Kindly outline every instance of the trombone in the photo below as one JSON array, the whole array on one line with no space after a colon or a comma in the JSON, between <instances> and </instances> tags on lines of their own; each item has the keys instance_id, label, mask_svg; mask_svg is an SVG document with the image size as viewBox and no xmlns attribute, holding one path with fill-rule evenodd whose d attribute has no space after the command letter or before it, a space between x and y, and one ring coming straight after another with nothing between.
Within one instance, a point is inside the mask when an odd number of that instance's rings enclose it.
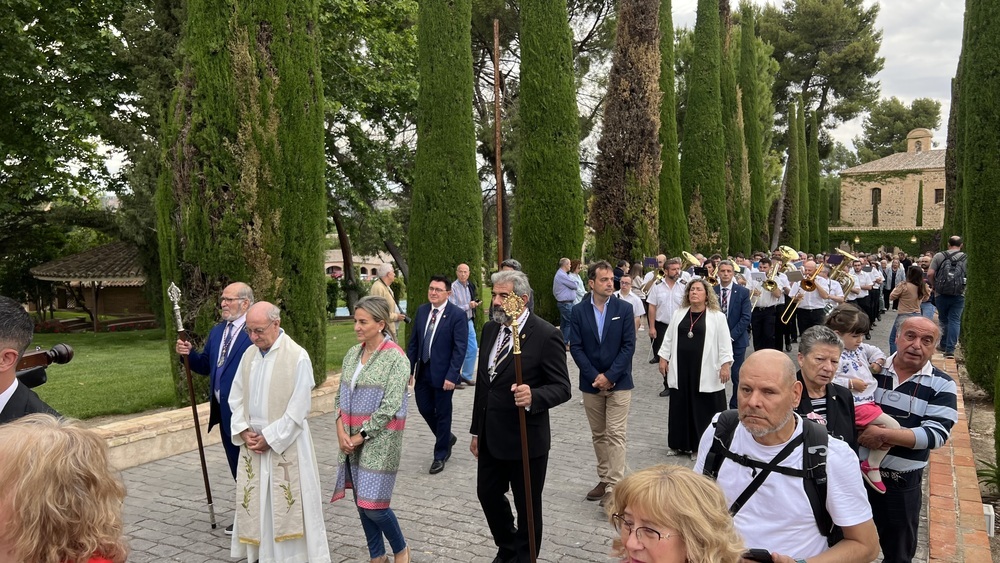
<instances>
[{"instance_id":1,"label":"trombone","mask_svg":"<svg viewBox=\"0 0 1000 563\"><path fill-rule=\"evenodd\" d=\"M665 277L665 271L662 267L656 270L656 274L647 282L643 286L641 289L644 294L648 295L649 291L654 285Z\"/></svg>"},{"instance_id":2,"label":"trombone","mask_svg":"<svg viewBox=\"0 0 1000 563\"><path fill-rule=\"evenodd\" d=\"M803 291L808 292L812 292L817 289L816 278L825 266L825 262L823 265L818 265L812 275L808 278L802 280L799 284L799 288ZM782 323L787 325L792 319L800 304L800 293L793 297L787 306L780 319Z\"/></svg>"}]
</instances>

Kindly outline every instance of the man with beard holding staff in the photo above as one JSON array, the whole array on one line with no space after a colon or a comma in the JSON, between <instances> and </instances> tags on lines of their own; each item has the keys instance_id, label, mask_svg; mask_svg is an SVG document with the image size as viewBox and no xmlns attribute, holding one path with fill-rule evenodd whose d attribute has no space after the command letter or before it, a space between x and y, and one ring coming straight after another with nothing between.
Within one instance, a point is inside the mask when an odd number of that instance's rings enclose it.
<instances>
[{"instance_id":1,"label":"man with beard holding staff","mask_svg":"<svg viewBox=\"0 0 1000 563\"><path fill-rule=\"evenodd\" d=\"M512 295L520 297L526 306L530 289L527 276L520 271L503 271L493 274L491 320L483 327L472 416L470 452L478 459L477 493L498 551L493 563L525 562L529 559L528 521L517 409L525 409L531 495L536 553L540 547L542 534L542 497L551 440L548 410L570 399L571 388L561 332L552 325L524 309L516 319L519 330L522 385L517 385L513 349L513 319L502 309L502 303ZM517 515L516 523L505 495L511 489Z\"/></svg>"}]
</instances>

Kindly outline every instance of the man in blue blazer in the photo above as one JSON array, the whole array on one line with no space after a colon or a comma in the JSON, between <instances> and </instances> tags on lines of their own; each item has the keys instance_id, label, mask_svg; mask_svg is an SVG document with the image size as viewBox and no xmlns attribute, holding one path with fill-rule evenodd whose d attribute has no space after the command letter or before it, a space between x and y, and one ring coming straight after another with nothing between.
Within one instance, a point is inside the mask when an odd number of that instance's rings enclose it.
<instances>
[{"instance_id":1,"label":"man in blue blazer","mask_svg":"<svg viewBox=\"0 0 1000 563\"><path fill-rule=\"evenodd\" d=\"M414 379L414 395L418 410L435 436L434 457L428 473L435 474L443 470L457 439L451 432L453 392L460 379L468 343L469 326L465 312L449 301L451 282L446 276L432 276L428 288L428 302L418 308L412 328L407 350Z\"/></svg>"},{"instance_id":2,"label":"man in blue blazer","mask_svg":"<svg viewBox=\"0 0 1000 563\"><path fill-rule=\"evenodd\" d=\"M737 408L736 399L739 382L739 372L744 360L746 349L749 343L748 332L751 320L751 300L750 291L743 286L734 282L735 267L730 260L723 260L718 267L719 284L714 288L723 312L726 314L732 342L734 360L731 369L731 376L733 392L729 402L730 408Z\"/></svg>"},{"instance_id":3,"label":"man in blue blazer","mask_svg":"<svg viewBox=\"0 0 1000 563\"><path fill-rule=\"evenodd\" d=\"M579 387L582 392L596 456L599 482L586 496L587 501L601 500L602 506L607 495L624 476L626 461L626 430L633 385L632 372L632 359L635 348L635 329L633 309L630 303L614 297L614 274L612 266L607 261L599 261L588 267L588 283L592 293L573 307L570 352L579 369Z\"/></svg>"},{"instance_id":4,"label":"man in blue blazer","mask_svg":"<svg viewBox=\"0 0 1000 563\"><path fill-rule=\"evenodd\" d=\"M222 293L219 302L222 321L211 329L202 352L195 351L190 342L178 340L175 346L176 352L181 356L188 356L192 372L210 377L210 415L208 431L217 425L221 425L222 441L232 474L235 480L240 448L232 443L230 430L232 413L229 404L229 396L233 381L244 352L252 343L244 330L246 313L254 301L253 291L246 283L236 282L226 286ZM230 525L226 533L232 533Z\"/></svg>"}]
</instances>

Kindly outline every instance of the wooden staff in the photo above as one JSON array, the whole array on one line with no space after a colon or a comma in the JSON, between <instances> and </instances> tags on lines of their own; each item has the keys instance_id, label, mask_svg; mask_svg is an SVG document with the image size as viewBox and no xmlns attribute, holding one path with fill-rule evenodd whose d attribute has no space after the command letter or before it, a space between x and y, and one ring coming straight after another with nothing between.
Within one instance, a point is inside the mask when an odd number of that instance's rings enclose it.
<instances>
[{"instance_id":1,"label":"wooden staff","mask_svg":"<svg viewBox=\"0 0 1000 563\"><path fill-rule=\"evenodd\" d=\"M493 55L494 73L494 113L495 173L496 181L497 245L498 267L504 261L503 222L503 202L505 195L503 183L503 175L501 157L501 109L499 59L499 20L495 18L493 22L494 40L494 51Z\"/></svg>"},{"instance_id":2,"label":"wooden staff","mask_svg":"<svg viewBox=\"0 0 1000 563\"><path fill-rule=\"evenodd\" d=\"M204 449L200 427L200 423L195 396L193 381L190 366L189 356L184 354L183 359L186 375L190 403L192 411L202 472L205 488L211 528L216 530L217 526ZM180 313L179 300L181 294L179 288L172 282L168 289L168 295L173 305L173 310L178 333L178 339L189 343L190 338L183 326Z\"/></svg>"},{"instance_id":3,"label":"wooden staff","mask_svg":"<svg viewBox=\"0 0 1000 563\"><path fill-rule=\"evenodd\" d=\"M518 413L521 444L522 464L524 484L525 504L527 520L530 562L535 563L537 558L530 473L530 468L527 439L525 407L518 407ZM520 296L511 293L502 303L503 310L511 319L513 355L515 370L516 384L519 386L523 385L520 343L518 321L523 311L525 304Z\"/></svg>"}]
</instances>

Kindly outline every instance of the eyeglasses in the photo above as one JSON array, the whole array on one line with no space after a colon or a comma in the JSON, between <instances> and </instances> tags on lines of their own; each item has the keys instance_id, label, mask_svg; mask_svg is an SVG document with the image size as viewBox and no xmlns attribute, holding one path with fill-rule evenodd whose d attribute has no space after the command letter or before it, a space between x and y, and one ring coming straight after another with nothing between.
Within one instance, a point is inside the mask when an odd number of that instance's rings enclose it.
<instances>
[{"instance_id":1,"label":"eyeglasses","mask_svg":"<svg viewBox=\"0 0 1000 563\"><path fill-rule=\"evenodd\" d=\"M274 323L276 321L272 321L265 326L261 328L251 328L248 326L244 326L243 331L247 334L251 336L255 335L260 336L264 334Z\"/></svg>"},{"instance_id":2,"label":"eyeglasses","mask_svg":"<svg viewBox=\"0 0 1000 563\"><path fill-rule=\"evenodd\" d=\"M429 294L430 293L434 293L447 292L448 290L444 288L430 287L428 289Z\"/></svg>"},{"instance_id":3,"label":"eyeglasses","mask_svg":"<svg viewBox=\"0 0 1000 563\"><path fill-rule=\"evenodd\" d=\"M635 523L626 520L622 514L616 513L612 515L612 520L616 530L621 534L623 534L626 538L634 532L637 540L645 544L649 544L658 542L664 539L669 539L673 534L663 534L656 530L649 527L635 527Z\"/></svg>"}]
</instances>

